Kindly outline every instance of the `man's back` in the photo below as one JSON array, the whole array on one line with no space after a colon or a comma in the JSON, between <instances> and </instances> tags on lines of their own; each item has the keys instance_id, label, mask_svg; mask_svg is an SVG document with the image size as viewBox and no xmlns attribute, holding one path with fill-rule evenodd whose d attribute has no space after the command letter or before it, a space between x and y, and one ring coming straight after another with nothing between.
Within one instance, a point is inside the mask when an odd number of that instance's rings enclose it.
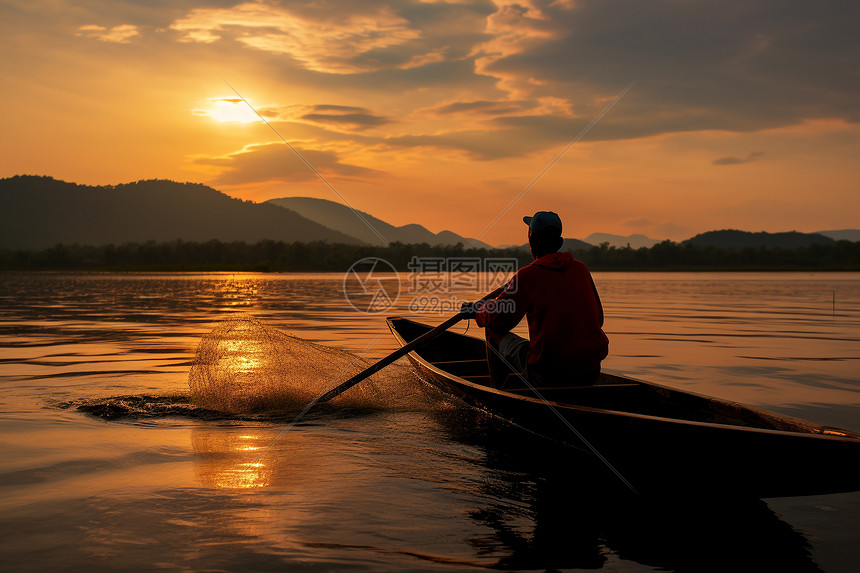
<instances>
[{"instance_id":1,"label":"man's back","mask_svg":"<svg viewBox=\"0 0 860 573\"><path fill-rule=\"evenodd\" d=\"M514 304L513 312L503 312L506 305L490 305L478 314L477 321L479 325L505 331L512 329L525 315L528 319L530 355L528 361L546 375L557 373L563 374L599 370L601 361L608 353L608 339L602 330L603 320L602 307L587 267L568 253L550 253L539 258L519 271L509 287L499 296L499 300L512 300Z\"/></svg>"}]
</instances>

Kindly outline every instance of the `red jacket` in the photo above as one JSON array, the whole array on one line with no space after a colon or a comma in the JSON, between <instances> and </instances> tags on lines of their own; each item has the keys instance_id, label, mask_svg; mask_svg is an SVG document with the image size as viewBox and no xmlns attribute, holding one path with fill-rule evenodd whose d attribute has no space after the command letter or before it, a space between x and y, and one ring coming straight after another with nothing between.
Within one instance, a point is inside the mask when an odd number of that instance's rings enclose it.
<instances>
[{"instance_id":1,"label":"red jacket","mask_svg":"<svg viewBox=\"0 0 860 573\"><path fill-rule=\"evenodd\" d=\"M528 363L537 365L540 371L572 372L599 369L600 363L608 354L608 339L602 329L604 318L602 306L591 276L585 264L573 258L569 252L548 254L520 269L504 291L494 301L490 301L476 316L478 326L489 326L500 331L509 331L527 316L531 354ZM513 301L513 313L509 303L500 304L504 300Z\"/></svg>"}]
</instances>

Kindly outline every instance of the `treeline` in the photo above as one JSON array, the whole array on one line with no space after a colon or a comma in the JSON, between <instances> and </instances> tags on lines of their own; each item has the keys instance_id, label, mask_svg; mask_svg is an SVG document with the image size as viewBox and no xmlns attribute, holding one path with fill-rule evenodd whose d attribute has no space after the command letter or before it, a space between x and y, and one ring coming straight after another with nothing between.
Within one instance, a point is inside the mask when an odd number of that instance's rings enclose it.
<instances>
[{"instance_id":1,"label":"treeline","mask_svg":"<svg viewBox=\"0 0 860 573\"><path fill-rule=\"evenodd\" d=\"M271 272L310 271L344 271L357 261L371 256L387 260L399 270L407 271L410 260L414 257L494 257L517 258L520 264L526 264L532 259L527 251L516 249L464 249L462 245L450 246L392 243L389 247L361 246L320 241L304 242L259 241L255 243L211 241L195 242L177 240L170 242L127 243L120 245L93 246L59 244L46 250L0 250L0 270L167 271L248 271Z\"/></svg>"},{"instance_id":2,"label":"treeline","mask_svg":"<svg viewBox=\"0 0 860 573\"><path fill-rule=\"evenodd\" d=\"M860 242L839 241L830 243L819 243L797 248L763 247L742 247L730 248L711 246L699 246L688 243L683 245L668 240L647 248L616 248L605 245L573 254L594 270L807 270L860 271Z\"/></svg>"},{"instance_id":3,"label":"treeline","mask_svg":"<svg viewBox=\"0 0 860 573\"><path fill-rule=\"evenodd\" d=\"M413 257L434 258L460 257L481 258L516 258L520 267L533 260L529 252L519 248L487 249L394 243L387 247L362 246L324 242L294 242L260 241L255 243L211 241L206 242L173 241L97 246L59 244L44 250L0 250L0 270L109 271L248 271L271 272L310 271L344 271L357 261L367 257L376 257L386 260L399 270L406 272ZM709 246L681 245L668 240L649 248L615 248L608 245L573 251L573 255L596 271L695 270L811 270L860 271L860 242L841 241L792 249L759 247L723 248Z\"/></svg>"}]
</instances>

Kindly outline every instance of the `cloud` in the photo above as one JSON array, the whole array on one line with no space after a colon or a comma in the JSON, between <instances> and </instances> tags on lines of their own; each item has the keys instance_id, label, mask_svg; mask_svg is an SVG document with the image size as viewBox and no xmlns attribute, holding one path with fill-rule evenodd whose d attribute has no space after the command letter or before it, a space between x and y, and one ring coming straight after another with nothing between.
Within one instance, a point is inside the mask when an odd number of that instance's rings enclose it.
<instances>
[{"instance_id":1,"label":"cloud","mask_svg":"<svg viewBox=\"0 0 860 573\"><path fill-rule=\"evenodd\" d=\"M409 22L384 6L374 7L361 12L347 13L327 8L314 12L284 7L272 3L256 1L243 3L229 8L198 8L172 23L170 29L182 33L182 40L188 42L213 43L228 35L246 46L274 54L291 56L309 69L329 73L354 73L379 68L370 62L359 62L356 57L374 50L396 46L419 37L421 33L410 26Z\"/></svg>"},{"instance_id":2,"label":"cloud","mask_svg":"<svg viewBox=\"0 0 860 573\"><path fill-rule=\"evenodd\" d=\"M537 102L523 101L497 100L495 101L487 100L475 100L471 101L459 101L441 104L427 110L439 115L469 114L478 115L493 116L522 113L537 106Z\"/></svg>"},{"instance_id":3,"label":"cloud","mask_svg":"<svg viewBox=\"0 0 860 573\"><path fill-rule=\"evenodd\" d=\"M78 28L77 36L95 38L103 42L118 43L129 43L131 39L140 35L138 26L127 24L125 25L120 25L109 28L97 25L85 25Z\"/></svg>"},{"instance_id":4,"label":"cloud","mask_svg":"<svg viewBox=\"0 0 860 573\"><path fill-rule=\"evenodd\" d=\"M328 139L336 133L354 133L389 124L391 120L362 107L331 104L301 105L291 105L283 106L274 104L261 106L256 111L270 123L292 122L313 125L324 129L327 135L321 136ZM260 121L255 112L241 98L219 98L213 102L218 106L229 104L237 106L239 111L252 120ZM214 111L198 109L191 110L194 115L204 115L225 121L217 115L220 110L216 107Z\"/></svg>"},{"instance_id":5,"label":"cloud","mask_svg":"<svg viewBox=\"0 0 860 573\"><path fill-rule=\"evenodd\" d=\"M571 142L589 122L586 118L572 118L549 114L547 115L501 115L471 124L468 129L430 134L420 134L389 137L384 140L387 144L402 146L424 146L458 150L467 153L472 159L489 160L521 156ZM467 105L464 109L471 109L473 113L490 112L491 106L476 106L472 108Z\"/></svg>"},{"instance_id":6,"label":"cloud","mask_svg":"<svg viewBox=\"0 0 860 573\"><path fill-rule=\"evenodd\" d=\"M512 98L528 97L532 90L534 78L504 71L497 66L498 62L517 54L529 52L563 33L558 30L552 30L546 14L531 1L494 0L497 11L487 17L485 32L491 38L473 49L476 73L496 77L500 88L508 92Z\"/></svg>"},{"instance_id":7,"label":"cloud","mask_svg":"<svg viewBox=\"0 0 860 573\"><path fill-rule=\"evenodd\" d=\"M293 182L315 180L318 176L286 145L281 143L252 144L239 151L222 156L193 158L193 163L223 168L223 172L213 180L212 184L231 185L277 181ZM375 170L342 162L336 152L303 148L292 145L306 161L322 174L328 176L335 175L345 177L364 177L376 175L380 172Z\"/></svg>"},{"instance_id":8,"label":"cloud","mask_svg":"<svg viewBox=\"0 0 860 573\"><path fill-rule=\"evenodd\" d=\"M381 126L390 123L388 119L372 113L366 108L335 105L316 105L308 112L300 115L298 119L312 123L332 126L336 128L346 128L358 130Z\"/></svg>"},{"instance_id":9,"label":"cloud","mask_svg":"<svg viewBox=\"0 0 860 573\"><path fill-rule=\"evenodd\" d=\"M738 164L745 163L745 160L734 157L727 157L721 158L713 161L712 165L734 165Z\"/></svg>"},{"instance_id":10,"label":"cloud","mask_svg":"<svg viewBox=\"0 0 860 573\"><path fill-rule=\"evenodd\" d=\"M744 159L742 159L735 157L726 157L717 159L712 162L713 165L734 165L748 163L754 161L759 157L763 156L765 154L762 152L754 152L750 154Z\"/></svg>"},{"instance_id":11,"label":"cloud","mask_svg":"<svg viewBox=\"0 0 860 573\"><path fill-rule=\"evenodd\" d=\"M488 160L518 156L523 154L524 149L534 147L534 145L521 144L516 146L511 144L511 134L506 132L497 132L477 129L473 130L455 131L439 134L409 135L397 136L385 138L384 142L389 145L397 147L428 147L461 151L472 159L481 160Z\"/></svg>"},{"instance_id":12,"label":"cloud","mask_svg":"<svg viewBox=\"0 0 860 573\"><path fill-rule=\"evenodd\" d=\"M758 0L754 2L735 0L717 3L666 0L644 3L637 0L579 0L571 5L541 3L536 9L517 8L502 2L487 28L495 37L480 48L476 71L496 78L498 86L517 99L530 99L548 95L567 98L578 115L594 115L610 97L633 79L640 79L633 91L604 121L611 128L596 136L633 137L676 131L714 129L749 131L798 123L804 119L841 118L860 122L860 112L855 97L860 89L860 79L854 71L860 55L860 40L853 29L860 15L860 4L846 1L829 3L826 7L799 1Z\"/></svg>"},{"instance_id":13,"label":"cloud","mask_svg":"<svg viewBox=\"0 0 860 573\"><path fill-rule=\"evenodd\" d=\"M410 58L410 60L398 66L401 69L410 69L417 68L432 64L443 62L446 60L445 51L446 53L446 48L439 48L431 51L425 54L418 54Z\"/></svg>"},{"instance_id":14,"label":"cloud","mask_svg":"<svg viewBox=\"0 0 860 573\"><path fill-rule=\"evenodd\" d=\"M749 132L801 123L806 117L860 117L853 95L860 89L849 61L860 52L854 32L842 16L858 9L847 3L833 9L812 9L802 2L787 9L774 0L714 3L659 0L646 5L636 0L580 0L573 2L530 0L460 3L429 2L394 4L343 1L297 5L274 2L247 2L228 8L199 8L174 21L173 28L187 41L236 42L267 53L272 66L285 57L316 73L298 80L329 90L360 90L375 102L349 111L260 108L267 118L309 123L342 133L366 131L382 136L381 129L397 123L384 142L399 147L417 146L459 150L480 159L520 156L569 142L631 79L640 78L633 90L586 135L589 141L638 138L664 133L710 130ZM807 53L816 53L832 73L822 74ZM366 109L385 100L385 115ZM399 101L384 90L409 92ZM718 158L716 165L733 164L738 158Z\"/></svg>"},{"instance_id":15,"label":"cloud","mask_svg":"<svg viewBox=\"0 0 860 573\"><path fill-rule=\"evenodd\" d=\"M189 43L239 45L274 57L279 69L292 64L317 73L345 75L360 85L372 72L391 71L394 75L376 79L404 79L414 87L416 82L429 82L445 76L450 70L433 70L427 75L396 75L466 60L471 74L473 67L470 55L475 45L487 39L483 30L486 17L495 9L489 0L471 0L460 2L389 2L385 0L328 0L317 2L290 2L275 0L252 0L229 7L199 7L173 19L169 27L179 41ZM377 82L373 88L385 89Z\"/></svg>"},{"instance_id":16,"label":"cloud","mask_svg":"<svg viewBox=\"0 0 860 573\"><path fill-rule=\"evenodd\" d=\"M411 99L383 118L310 113L290 118L340 129L359 130L399 123L404 137L438 138L441 147L475 151L474 137L460 146L442 131L420 132L431 121L426 114L462 120L461 131L485 130L493 136L529 135L513 153L532 152L574 138L577 125L594 117L631 79L640 78L633 90L587 135L590 140L626 139L686 131L716 130L746 132L797 124L806 119L837 118L860 122L860 111L855 102L860 84L852 63L860 59L860 44L851 24L860 14L860 4L837 1L824 8L793 0L727 0L723 3L625 0L508 0L387 4L377 0L345 0L317 3L246 2L230 7L197 8L174 20L171 27L185 42L234 42L268 54L273 65L286 59L316 73L343 76L342 81L303 75L304 80L330 89L395 90L432 94ZM478 150L480 156L499 156Z\"/></svg>"}]
</instances>

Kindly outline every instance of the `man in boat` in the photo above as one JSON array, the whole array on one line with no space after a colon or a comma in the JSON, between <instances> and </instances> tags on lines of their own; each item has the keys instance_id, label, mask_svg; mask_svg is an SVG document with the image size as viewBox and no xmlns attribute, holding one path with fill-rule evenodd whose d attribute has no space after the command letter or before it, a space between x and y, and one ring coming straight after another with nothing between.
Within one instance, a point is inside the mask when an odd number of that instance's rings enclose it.
<instances>
[{"instance_id":1,"label":"man in boat","mask_svg":"<svg viewBox=\"0 0 860 573\"><path fill-rule=\"evenodd\" d=\"M491 381L495 388L523 382L519 380L506 381L510 373L519 374L535 386L592 385L599 377L601 361L608 355L608 339L602 329L604 318L602 305L590 273L585 264L573 258L569 252L558 252L563 244L561 219L555 212L539 211L533 215L522 218L529 227L528 234L529 246L535 260L519 270L508 284L479 302L463 304L463 313L485 328ZM510 332L525 316L528 322L529 340Z\"/></svg>"}]
</instances>

